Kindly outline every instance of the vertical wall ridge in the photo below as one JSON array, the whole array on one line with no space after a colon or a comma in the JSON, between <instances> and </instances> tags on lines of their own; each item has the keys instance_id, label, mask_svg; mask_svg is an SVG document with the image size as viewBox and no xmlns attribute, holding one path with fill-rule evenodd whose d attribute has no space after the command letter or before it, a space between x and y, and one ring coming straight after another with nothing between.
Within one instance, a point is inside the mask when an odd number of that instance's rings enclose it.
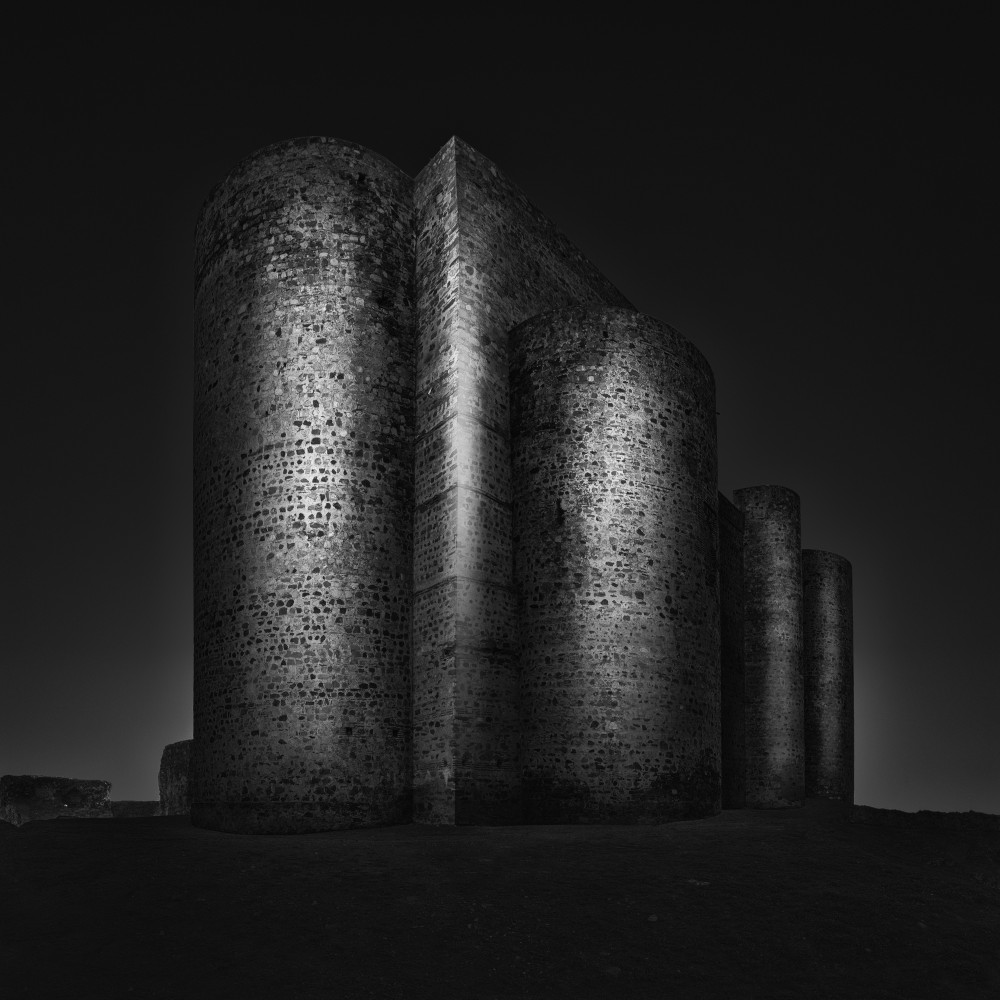
<instances>
[{"instance_id":1,"label":"vertical wall ridge","mask_svg":"<svg viewBox=\"0 0 1000 1000\"><path fill-rule=\"evenodd\" d=\"M413 744L414 820L424 823L455 823L455 685L457 634L454 612L456 555L458 551L457 490L447 471L456 461L454 390L454 348L449 335L454 314L460 308L458 212L453 140L449 140L416 177L414 190L416 225L415 284L417 293L416 418L414 517L414 551Z\"/></svg>"}]
</instances>

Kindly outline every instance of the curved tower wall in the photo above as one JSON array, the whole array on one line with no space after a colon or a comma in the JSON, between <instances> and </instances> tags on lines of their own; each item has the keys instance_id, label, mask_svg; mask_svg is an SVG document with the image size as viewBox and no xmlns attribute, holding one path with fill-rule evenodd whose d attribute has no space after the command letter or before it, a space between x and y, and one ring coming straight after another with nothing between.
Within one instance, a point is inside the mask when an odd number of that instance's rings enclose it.
<instances>
[{"instance_id":1,"label":"curved tower wall","mask_svg":"<svg viewBox=\"0 0 1000 1000\"><path fill-rule=\"evenodd\" d=\"M414 366L412 283L414 252L412 180L363 146L311 137L267 147L245 160L211 193L196 233L195 568L194 824L222 830L268 832L302 831L401 821L409 817Z\"/></svg>"},{"instance_id":2,"label":"curved tower wall","mask_svg":"<svg viewBox=\"0 0 1000 1000\"><path fill-rule=\"evenodd\" d=\"M800 501L796 492L782 486L757 486L734 491L734 502L744 515L743 555L744 561L744 607L746 806L753 808L800 806L804 798L804 700L802 654L802 599Z\"/></svg>"},{"instance_id":3,"label":"curved tower wall","mask_svg":"<svg viewBox=\"0 0 1000 1000\"><path fill-rule=\"evenodd\" d=\"M743 544L744 518L736 506L719 493L719 573L720 583L722 799L722 808L743 808L746 803L746 728L745 705Z\"/></svg>"},{"instance_id":4,"label":"curved tower wall","mask_svg":"<svg viewBox=\"0 0 1000 1000\"><path fill-rule=\"evenodd\" d=\"M850 562L838 554L806 548L802 553L805 714L805 795L840 800L852 805L854 792L852 569Z\"/></svg>"},{"instance_id":5,"label":"curved tower wall","mask_svg":"<svg viewBox=\"0 0 1000 1000\"><path fill-rule=\"evenodd\" d=\"M667 326L626 309L552 311L528 320L511 332L511 423L515 586L520 644L522 767L525 819L530 822L643 821L712 814L720 808L720 702L716 420L714 378L707 362L691 343Z\"/></svg>"}]
</instances>

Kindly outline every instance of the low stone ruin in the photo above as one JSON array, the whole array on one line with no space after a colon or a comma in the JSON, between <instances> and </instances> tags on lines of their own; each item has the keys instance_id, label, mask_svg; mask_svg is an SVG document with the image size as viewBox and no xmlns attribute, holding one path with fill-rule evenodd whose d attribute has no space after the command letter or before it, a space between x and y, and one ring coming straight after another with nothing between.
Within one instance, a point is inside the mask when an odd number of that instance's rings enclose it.
<instances>
[{"instance_id":1,"label":"low stone ruin","mask_svg":"<svg viewBox=\"0 0 1000 1000\"><path fill-rule=\"evenodd\" d=\"M3 775L0 779L0 820L19 826L30 821L64 818L111 818L113 814L109 797L111 786L110 781L31 775Z\"/></svg>"},{"instance_id":2,"label":"low stone ruin","mask_svg":"<svg viewBox=\"0 0 1000 1000\"><path fill-rule=\"evenodd\" d=\"M191 754L193 740L189 739L169 744L165 747L162 755L158 778L160 797L160 816L189 815L191 810L189 778Z\"/></svg>"},{"instance_id":3,"label":"low stone ruin","mask_svg":"<svg viewBox=\"0 0 1000 1000\"><path fill-rule=\"evenodd\" d=\"M1000 814L990 814L973 811L959 812L947 812L924 810L909 812L899 810L878 808L861 805L852 805L849 812L849 820L854 823L862 823L883 826L894 826L915 829L929 829L973 831L1000 832Z\"/></svg>"}]
</instances>

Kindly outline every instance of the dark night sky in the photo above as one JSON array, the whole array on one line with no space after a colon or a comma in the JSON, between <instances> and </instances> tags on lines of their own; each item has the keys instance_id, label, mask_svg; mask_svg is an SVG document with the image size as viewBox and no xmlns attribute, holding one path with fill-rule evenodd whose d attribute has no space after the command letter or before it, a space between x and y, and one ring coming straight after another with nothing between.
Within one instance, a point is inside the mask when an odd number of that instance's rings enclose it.
<instances>
[{"instance_id":1,"label":"dark night sky","mask_svg":"<svg viewBox=\"0 0 1000 1000\"><path fill-rule=\"evenodd\" d=\"M997 321L986 291L996 280L989 138L995 127L983 26L960 21L880 30L871 24L746 23L721 31L545 20L481 24L460 8L404 25L274 18L253 34L224 31L222 22L98 20L31 29L8 41L8 111L7 364L8 637L0 691L0 772L109 778L114 798L154 798L161 747L191 735L192 639L192 232L203 198L240 158L268 142L320 133L360 142L414 174L455 133L493 160L643 311L680 329L709 357L717 379L721 490L768 482L792 486L802 497L804 546L840 552L853 562L855 587L856 802L875 806L1000 812L1000 680L995 643L998 549L993 483L998 440L993 349Z\"/></svg>"}]
</instances>

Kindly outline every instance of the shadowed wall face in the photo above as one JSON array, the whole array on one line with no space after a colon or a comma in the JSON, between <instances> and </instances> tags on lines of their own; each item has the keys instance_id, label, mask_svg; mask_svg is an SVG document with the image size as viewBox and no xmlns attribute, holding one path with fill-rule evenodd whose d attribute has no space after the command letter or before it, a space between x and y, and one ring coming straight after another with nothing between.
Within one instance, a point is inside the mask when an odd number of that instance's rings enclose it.
<instances>
[{"instance_id":1,"label":"shadowed wall face","mask_svg":"<svg viewBox=\"0 0 1000 1000\"><path fill-rule=\"evenodd\" d=\"M33 775L7 775L0 776L0 821L19 826L26 822L62 818L110 818L114 815L109 797L112 783L104 780L67 778Z\"/></svg>"},{"instance_id":2,"label":"shadowed wall face","mask_svg":"<svg viewBox=\"0 0 1000 1000\"><path fill-rule=\"evenodd\" d=\"M191 763L193 740L189 739L166 745L162 753L158 776L159 804L159 815L189 815L191 811Z\"/></svg>"},{"instance_id":3,"label":"shadowed wall face","mask_svg":"<svg viewBox=\"0 0 1000 1000\"><path fill-rule=\"evenodd\" d=\"M414 240L411 180L377 155L353 144L314 137L267 147L242 162L212 193L200 217L196 238L194 802L192 822L215 829L268 832L300 831L406 820L410 802L410 702L414 348L412 294Z\"/></svg>"},{"instance_id":4,"label":"shadowed wall face","mask_svg":"<svg viewBox=\"0 0 1000 1000\"><path fill-rule=\"evenodd\" d=\"M414 597L414 818L424 822L497 823L519 819L517 628L511 577L511 501L508 396L508 330L542 310L578 303L629 305L625 299L486 157L453 138L415 179L418 349L417 360Z\"/></svg>"},{"instance_id":5,"label":"shadowed wall face","mask_svg":"<svg viewBox=\"0 0 1000 1000\"><path fill-rule=\"evenodd\" d=\"M721 732L722 748L722 808L743 808L746 803L746 721L745 708L743 540L744 518L740 510L720 493L719 498L719 550L722 718Z\"/></svg>"},{"instance_id":6,"label":"shadowed wall face","mask_svg":"<svg viewBox=\"0 0 1000 1000\"><path fill-rule=\"evenodd\" d=\"M744 605L746 805L751 808L801 806L804 796L804 741L802 647L802 599L800 502L797 493L782 486L757 486L734 491L735 505L743 512Z\"/></svg>"},{"instance_id":7,"label":"shadowed wall face","mask_svg":"<svg viewBox=\"0 0 1000 1000\"><path fill-rule=\"evenodd\" d=\"M511 333L511 407L514 557L520 643L523 792L527 822L640 821L707 815L720 809L719 604L717 554L717 466L714 379L706 361L690 343L670 328L628 310L578 310L545 313L519 326Z\"/></svg>"},{"instance_id":8,"label":"shadowed wall face","mask_svg":"<svg viewBox=\"0 0 1000 1000\"><path fill-rule=\"evenodd\" d=\"M806 795L840 800L853 805L854 792L852 568L849 561L834 553L808 549L802 551L805 710L805 771Z\"/></svg>"}]
</instances>

